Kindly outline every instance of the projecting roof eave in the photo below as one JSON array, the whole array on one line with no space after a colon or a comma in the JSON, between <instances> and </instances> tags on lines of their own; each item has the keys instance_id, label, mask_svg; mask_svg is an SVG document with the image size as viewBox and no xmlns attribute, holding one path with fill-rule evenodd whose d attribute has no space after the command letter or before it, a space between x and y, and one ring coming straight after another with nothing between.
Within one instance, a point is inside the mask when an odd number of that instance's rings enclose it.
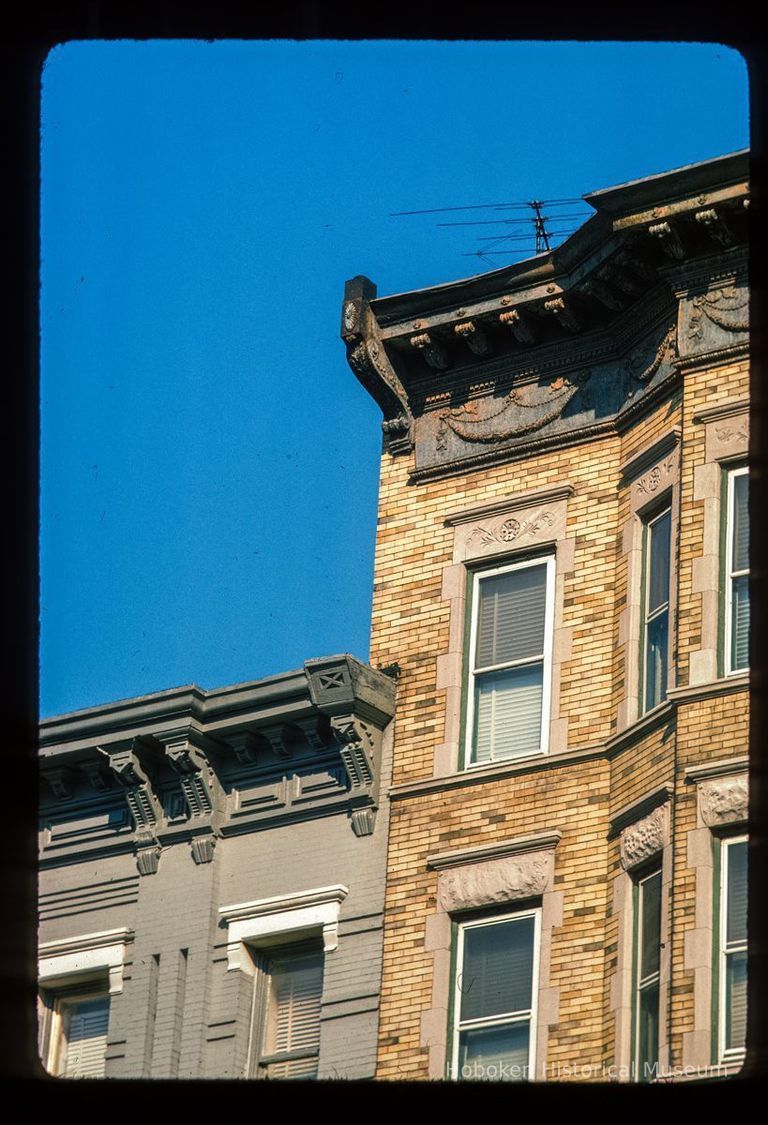
<instances>
[{"instance_id":1,"label":"projecting roof eave","mask_svg":"<svg viewBox=\"0 0 768 1125\"><path fill-rule=\"evenodd\" d=\"M603 247L621 244L623 230L667 216L667 209L688 209L695 202L700 206L723 202L735 194L745 193L749 170L749 150L741 150L715 159L685 166L666 172L588 193L582 198L597 211L555 250L516 262L500 269L413 291L374 298L369 304L386 338L388 329L420 317L432 316L465 306L470 307L501 296L523 294L544 282L556 280L567 287L567 277L581 272L582 266L588 271L590 258L602 256Z\"/></svg>"},{"instance_id":2,"label":"projecting roof eave","mask_svg":"<svg viewBox=\"0 0 768 1125\"><path fill-rule=\"evenodd\" d=\"M611 226L602 217L592 216L580 228L556 249L511 264L499 269L413 291L379 297L371 301L371 308L382 329L413 318L456 308L463 305L471 306L486 300L492 300L502 295L524 291L548 281L571 268L604 243L611 233Z\"/></svg>"},{"instance_id":3,"label":"projecting roof eave","mask_svg":"<svg viewBox=\"0 0 768 1125\"><path fill-rule=\"evenodd\" d=\"M210 690L189 685L134 698L117 701L45 719L39 726L39 752L41 762L88 757L98 745L107 746L145 737L166 737L177 731L190 729L217 737L240 730L290 722L296 718L322 712L329 715L353 710L384 726L394 712L395 685L390 677L345 653L306 661L303 668L256 680ZM330 679L330 691L323 684Z\"/></svg>"},{"instance_id":4,"label":"projecting roof eave","mask_svg":"<svg viewBox=\"0 0 768 1125\"><path fill-rule=\"evenodd\" d=\"M612 216L625 215L640 208L664 206L680 197L721 189L745 181L749 175L749 149L744 149L712 159L687 165L661 173L587 193L583 198L600 213Z\"/></svg>"}]
</instances>

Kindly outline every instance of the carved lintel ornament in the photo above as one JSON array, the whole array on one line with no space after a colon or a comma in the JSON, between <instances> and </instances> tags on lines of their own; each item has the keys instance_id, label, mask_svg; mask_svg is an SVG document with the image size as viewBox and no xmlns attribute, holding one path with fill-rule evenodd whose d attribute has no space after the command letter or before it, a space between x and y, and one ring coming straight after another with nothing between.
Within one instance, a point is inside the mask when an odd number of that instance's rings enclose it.
<instances>
[{"instance_id":1,"label":"carved lintel ornament","mask_svg":"<svg viewBox=\"0 0 768 1125\"><path fill-rule=\"evenodd\" d=\"M719 245L726 247L733 243L733 236L722 215L714 207L695 212L695 221L702 226L710 237Z\"/></svg>"},{"instance_id":2,"label":"carved lintel ornament","mask_svg":"<svg viewBox=\"0 0 768 1125\"><path fill-rule=\"evenodd\" d=\"M454 334L465 342L474 355L487 356L492 350L491 345L487 335L479 325L472 321L468 321L454 325Z\"/></svg>"},{"instance_id":3,"label":"carved lintel ornament","mask_svg":"<svg viewBox=\"0 0 768 1125\"><path fill-rule=\"evenodd\" d=\"M649 225L648 232L651 236L659 240L665 254L673 260L681 260L685 258L686 252L675 227L665 220L664 222Z\"/></svg>"},{"instance_id":4,"label":"carved lintel ornament","mask_svg":"<svg viewBox=\"0 0 768 1125\"><path fill-rule=\"evenodd\" d=\"M445 370L451 365L446 349L428 333L421 333L410 337L410 345L421 352L429 366L437 370Z\"/></svg>"},{"instance_id":5,"label":"carved lintel ornament","mask_svg":"<svg viewBox=\"0 0 768 1125\"><path fill-rule=\"evenodd\" d=\"M551 850L528 853L459 866L442 871L438 874L438 902L441 909L449 913L538 897L544 893L551 881L554 867L554 856Z\"/></svg>"},{"instance_id":6,"label":"carved lintel ornament","mask_svg":"<svg viewBox=\"0 0 768 1125\"><path fill-rule=\"evenodd\" d=\"M619 311L625 307L626 301L603 281L595 277L587 279L582 285L581 288L583 292L593 297L610 310Z\"/></svg>"},{"instance_id":7,"label":"carved lintel ornament","mask_svg":"<svg viewBox=\"0 0 768 1125\"><path fill-rule=\"evenodd\" d=\"M499 314L499 323L504 327L511 330L516 339L521 343L530 345L535 342L536 336L531 319L516 308Z\"/></svg>"},{"instance_id":8,"label":"carved lintel ornament","mask_svg":"<svg viewBox=\"0 0 768 1125\"><path fill-rule=\"evenodd\" d=\"M628 871L640 865L661 851L668 844L669 828L669 805L665 804L656 808L646 816L623 830L620 839L620 851L622 867Z\"/></svg>"},{"instance_id":9,"label":"carved lintel ornament","mask_svg":"<svg viewBox=\"0 0 768 1125\"><path fill-rule=\"evenodd\" d=\"M748 806L749 798L748 775L744 774L711 779L700 782L698 786L698 798L701 817L706 826L715 827L746 822L748 817Z\"/></svg>"},{"instance_id":10,"label":"carved lintel ornament","mask_svg":"<svg viewBox=\"0 0 768 1125\"><path fill-rule=\"evenodd\" d=\"M42 775L57 800L69 800L73 795L73 784L74 776L71 770L66 767L47 767L42 770Z\"/></svg>"},{"instance_id":11,"label":"carved lintel ornament","mask_svg":"<svg viewBox=\"0 0 768 1125\"><path fill-rule=\"evenodd\" d=\"M579 321L570 305L567 305L562 297L556 297L544 302L544 310L557 317L558 322L571 332L578 332L581 326Z\"/></svg>"}]
</instances>

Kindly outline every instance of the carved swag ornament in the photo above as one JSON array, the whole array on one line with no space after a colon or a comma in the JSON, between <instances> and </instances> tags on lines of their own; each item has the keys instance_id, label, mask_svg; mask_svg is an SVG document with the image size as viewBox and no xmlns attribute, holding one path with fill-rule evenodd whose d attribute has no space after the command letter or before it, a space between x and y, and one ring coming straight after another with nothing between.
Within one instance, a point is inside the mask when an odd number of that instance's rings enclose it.
<instances>
[{"instance_id":1,"label":"carved swag ornament","mask_svg":"<svg viewBox=\"0 0 768 1125\"><path fill-rule=\"evenodd\" d=\"M692 299L693 308L688 329L689 338L696 340L702 338L704 329L702 318L703 316L717 326L729 332L747 331L749 327L748 307L749 303L749 294L736 288L734 283L708 293L698 295Z\"/></svg>"},{"instance_id":2,"label":"carved swag ornament","mask_svg":"<svg viewBox=\"0 0 768 1125\"><path fill-rule=\"evenodd\" d=\"M522 436L541 429L561 416L565 408L580 388L584 387L590 377L591 371L584 371L570 379L562 375L555 379L538 395L524 392L522 388L512 387L497 408L481 416L478 415L478 403L472 402L458 408L443 410L439 416L436 444L438 451L447 449L447 437L449 428L462 441L474 443L495 443Z\"/></svg>"}]
</instances>

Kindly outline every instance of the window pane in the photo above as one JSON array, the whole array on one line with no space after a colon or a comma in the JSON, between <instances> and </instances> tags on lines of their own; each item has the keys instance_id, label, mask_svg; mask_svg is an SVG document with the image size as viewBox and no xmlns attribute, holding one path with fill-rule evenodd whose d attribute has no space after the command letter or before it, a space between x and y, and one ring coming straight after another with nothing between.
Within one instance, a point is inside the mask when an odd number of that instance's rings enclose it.
<instances>
[{"instance_id":1,"label":"window pane","mask_svg":"<svg viewBox=\"0 0 768 1125\"><path fill-rule=\"evenodd\" d=\"M747 951L728 955L726 961L726 1038L725 1043L726 1049L744 1047L746 1040L747 993Z\"/></svg>"},{"instance_id":2,"label":"window pane","mask_svg":"<svg viewBox=\"0 0 768 1125\"><path fill-rule=\"evenodd\" d=\"M644 710L649 710L666 698L667 678L668 630L668 613L664 612L647 624L647 632L645 698Z\"/></svg>"},{"instance_id":3,"label":"window pane","mask_svg":"<svg viewBox=\"0 0 768 1125\"><path fill-rule=\"evenodd\" d=\"M460 1020L464 1021L529 1010L531 1005L533 958L534 917L526 917L492 925L465 929L462 970L458 983L460 990Z\"/></svg>"},{"instance_id":4,"label":"window pane","mask_svg":"<svg viewBox=\"0 0 768 1125\"><path fill-rule=\"evenodd\" d=\"M747 937L747 842L738 843L727 845L727 880L728 896L726 920L726 941L730 943L738 941L745 941Z\"/></svg>"},{"instance_id":5,"label":"window pane","mask_svg":"<svg viewBox=\"0 0 768 1125\"><path fill-rule=\"evenodd\" d=\"M541 730L543 679L543 662L504 671L478 676L475 681L475 705L474 762L484 762L517 757L538 752L541 747Z\"/></svg>"},{"instance_id":6,"label":"window pane","mask_svg":"<svg viewBox=\"0 0 768 1125\"><path fill-rule=\"evenodd\" d=\"M639 997L638 1014L638 1061L639 1073L637 1077L641 1081L646 1081L654 1078L653 1064L658 1061L658 1043L659 989L657 983L642 990Z\"/></svg>"},{"instance_id":7,"label":"window pane","mask_svg":"<svg viewBox=\"0 0 768 1125\"><path fill-rule=\"evenodd\" d=\"M749 577L745 575L732 580L731 635L731 652L730 657L731 669L747 668L749 663Z\"/></svg>"},{"instance_id":8,"label":"window pane","mask_svg":"<svg viewBox=\"0 0 768 1125\"><path fill-rule=\"evenodd\" d=\"M527 1021L501 1027L466 1030L461 1033L459 1044L459 1066L458 1077L473 1080L527 1080L530 1076L528 1070L530 1027Z\"/></svg>"},{"instance_id":9,"label":"window pane","mask_svg":"<svg viewBox=\"0 0 768 1125\"><path fill-rule=\"evenodd\" d=\"M271 973L272 994L270 1000L270 1015L267 1041L265 1053L269 1055L284 1051L311 1050L319 1048L323 961L322 955L273 962Z\"/></svg>"},{"instance_id":10,"label":"window pane","mask_svg":"<svg viewBox=\"0 0 768 1125\"><path fill-rule=\"evenodd\" d=\"M267 1077L277 1079L290 1079L295 1080L316 1078L318 1070L318 1057L314 1057L306 1059L295 1059L287 1061L270 1063L265 1069Z\"/></svg>"},{"instance_id":11,"label":"window pane","mask_svg":"<svg viewBox=\"0 0 768 1125\"><path fill-rule=\"evenodd\" d=\"M651 975L659 971L661 874L659 872L640 883L641 916L640 981Z\"/></svg>"},{"instance_id":12,"label":"window pane","mask_svg":"<svg viewBox=\"0 0 768 1125\"><path fill-rule=\"evenodd\" d=\"M649 577L648 582L648 602L646 613L649 615L669 600L670 536L671 517L669 511L648 526L649 545L648 552Z\"/></svg>"},{"instance_id":13,"label":"window pane","mask_svg":"<svg viewBox=\"0 0 768 1125\"><path fill-rule=\"evenodd\" d=\"M101 997L90 1000L66 1005L64 1012L64 1026L65 1048L62 1074L71 1077L103 1077L105 1073L105 1061L109 1015L109 997Z\"/></svg>"},{"instance_id":14,"label":"window pane","mask_svg":"<svg viewBox=\"0 0 768 1125\"><path fill-rule=\"evenodd\" d=\"M475 669L543 655L546 594L546 566L542 565L513 571L483 579L479 582L479 601Z\"/></svg>"},{"instance_id":15,"label":"window pane","mask_svg":"<svg viewBox=\"0 0 768 1125\"><path fill-rule=\"evenodd\" d=\"M749 531L748 508L748 475L744 473L733 477L733 531L732 570L737 571L749 569Z\"/></svg>"}]
</instances>

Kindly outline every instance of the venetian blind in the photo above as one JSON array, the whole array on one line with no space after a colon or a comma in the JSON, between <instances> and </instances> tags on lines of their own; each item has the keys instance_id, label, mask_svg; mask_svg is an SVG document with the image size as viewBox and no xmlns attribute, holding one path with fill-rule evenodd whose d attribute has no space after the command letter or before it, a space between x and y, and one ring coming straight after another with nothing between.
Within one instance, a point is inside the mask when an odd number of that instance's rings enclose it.
<instances>
[{"instance_id":1,"label":"venetian blind","mask_svg":"<svg viewBox=\"0 0 768 1125\"><path fill-rule=\"evenodd\" d=\"M541 742L541 720L543 685L543 661L534 664L479 676L475 679L475 732L474 745L476 762L484 762L521 756L538 752Z\"/></svg>"},{"instance_id":2,"label":"venetian blind","mask_svg":"<svg viewBox=\"0 0 768 1125\"><path fill-rule=\"evenodd\" d=\"M511 571L480 580L475 670L535 657L543 655L546 599L546 564Z\"/></svg>"},{"instance_id":3,"label":"venetian blind","mask_svg":"<svg viewBox=\"0 0 768 1125\"><path fill-rule=\"evenodd\" d=\"M109 1015L109 997L100 997L95 999L66 1005L65 1024L66 1047L63 1074L69 1077L103 1077L105 1072L105 1061Z\"/></svg>"},{"instance_id":4,"label":"venetian blind","mask_svg":"<svg viewBox=\"0 0 768 1125\"><path fill-rule=\"evenodd\" d=\"M271 970L272 986L271 1003L275 1006L272 1014L270 1039L266 1047L266 1055L272 1055L284 1052L304 1052L309 1058L269 1064L269 1074L274 1077L307 1077L316 1071L320 1037L320 1018L323 972L323 958L321 954L273 961Z\"/></svg>"},{"instance_id":5,"label":"venetian blind","mask_svg":"<svg viewBox=\"0 0 768 1125\"><path fill-rule=\"evenodd\" d=\"M533 961L534 951L534 920L532 916L486 926L470 927L464 931L464 951L459 985L461 997L461 1021L527 1011L531 1006Z\"/></svg>"}]
</instances>

